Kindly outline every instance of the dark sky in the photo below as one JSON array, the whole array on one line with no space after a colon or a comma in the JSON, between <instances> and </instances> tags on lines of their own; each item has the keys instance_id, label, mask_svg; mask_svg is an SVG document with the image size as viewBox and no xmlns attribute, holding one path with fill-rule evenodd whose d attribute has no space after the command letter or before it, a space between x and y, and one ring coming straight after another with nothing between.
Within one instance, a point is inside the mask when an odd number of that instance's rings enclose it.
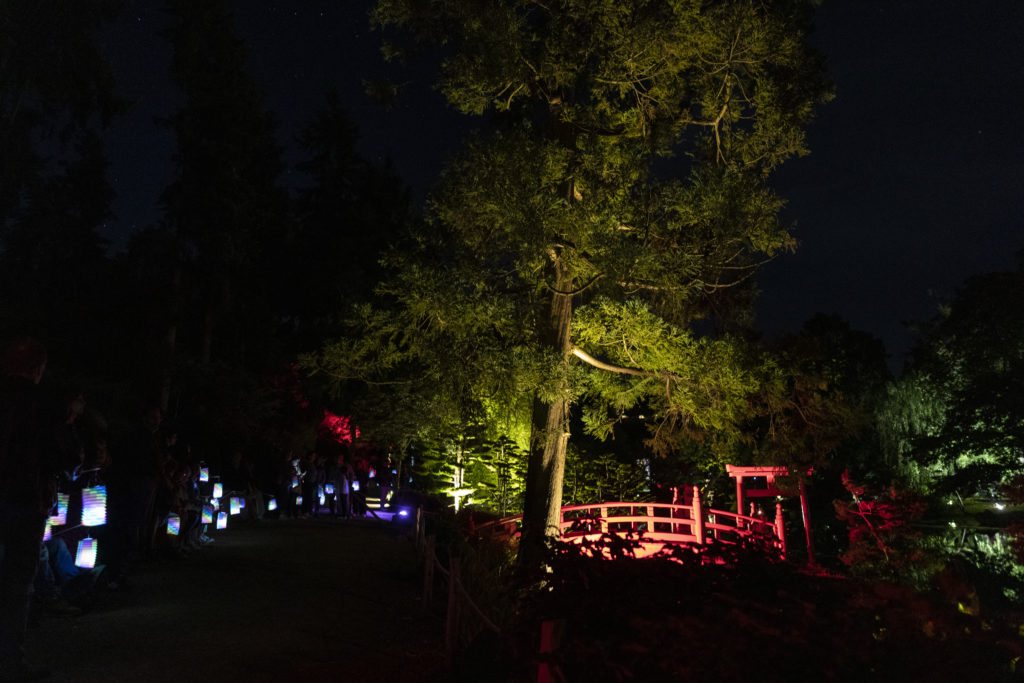
<instances>
[{"instance_id":1,"label":"dark sky","mask_svg":"<svg viewBox=\"0 0 1024 683\"><path fill-rule=\"evenodd\" d=\"M885 342L897 370L911 339L905 323L928 319L964 279L973 274L1014 267L1014 253L1024 247L1024 1L1007 0L826 0L819 11L813 41L828 58L837 93L809 131L810 157L787 162L775 184L789 202L784 219L795 225L800 248L767 266L759 279L763 293L758 309L759 326L769 334L796 329L815 312L837 313ZM235 1L237 32L249 45L251 72L280 124L279 137L291 163L297 159L291 141L316 112L328 87L337 87L360 132L366 157L389 160L420 197L435 180L446 152L455 149L469 120L446 109L442 98L431 89L428 69L404 75L403 95L393 109L385 110L364 96L363 81L380 74L379 35L367 29L368 0ZM170 48L157 34L166 21L161 0L132 0L126 19L103 34L123 94L137 102L130 114L109 132L118 217L105 234L118 247L132 230L158 219L157 197L172 175L173 136L154 121L173 112L183 103L169 81Z\"/></svg>"}]
</instances>

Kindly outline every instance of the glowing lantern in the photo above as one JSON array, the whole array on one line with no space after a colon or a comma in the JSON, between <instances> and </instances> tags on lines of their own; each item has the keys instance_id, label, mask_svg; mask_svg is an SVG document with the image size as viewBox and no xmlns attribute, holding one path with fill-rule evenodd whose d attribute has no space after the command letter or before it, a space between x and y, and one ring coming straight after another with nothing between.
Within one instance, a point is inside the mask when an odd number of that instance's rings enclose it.
<instances>
[{"instance_id":1,"label":"glowing lantern","mask_svg":"<svg viewBox=\"0 0 1024 683\"><path fill-rule=\"evenodd\" d=\"M376 477L376 470L372 467L369 471L368 478L372 479Z\"/></svg>"},{"instance_id":2,"label":"glowing lantern","mask_svg":"<svg viewBox=\"0 0 1024 683\"><path fill-rule=\"evenodd\" d=\"M299 488L299 482L297 477L293 476L292 478L291 487L293 489Z\"/></svg>"},{"instance_id":3,"label":"glowing lantern","mask_svg":"<svg viewBox=\"0 0 1024 683\"><path fill-rule=\"evenodd\" d=\"M240 507L239 498L235 497L231 497L229 503L229 509L231 515L237 515L240 511Z\"/></svg>"},{"instance_id":4,"label":"glowing lantern","mask_svg":"<svg viewBox=\"0 0 1024 683\"><path fill-rule=\"evenodd\" d=\"M218 482L214 484L213 489L213 493L212 498L221 498L223 495L223 488L222 483Z\"/></svg>"},{"instance_id":5,"label":"glowing lantern","mask_svg":"<svg viewBox=\"0 0 1024 683\"><path fill-rule=\"evenodd\" d=\"M209 524L213 522L213 517L214 509L212 505L208 505L203 507L201 518L201 524Z\"/></svg>"},{"instance_id":6,"label":"glowing lantern","mask_svg":"<svg viewBox=\"0 0 1024 683\"><path fill-rule=\"evenodd\" d=\"M211 499L210 504L213 510L219 510L220 508L220 499L218 498L215 498Z\"/></svg>"},{"instance_id":7,"label":"glowing lantern","mask_svg":"<svg viewBox=\"0 0 1024 683\"><path fill-rule=\"evenodd\" d=\"M322 506L325 504L326 499L325 494L321 493L318 498L319 505Z\"/></svg>"},{"instance_id":8,"label":"glowing lantern","mask_svg":"<svg viewBox=\"0 0 1024 683\"><path fill-rule=\"evenodd\" d=\"M360 490L360 486L358 481L353 481L352 484L352 490L357 492Z\"/></svg>"},{"instance_id":9,"label":"glowing lantern","mask_svg":"<svg viewBox=\"0 0 1024 683\"><path fill-rule=\"evenodd\" d=\"M301 506L303 502L303 500L302 496L297 496L296 499L296 504L297 506Z\"/></svg>"},{"instance_id":10,"label":"glowing lantern","mask_svg":"<svg viewBox=\"0 0 1024 683\"><path fill-rule=\"evenodd\" d=\"M335 493L335 487L331 484L326 484L326 494L330 495L334 495Z\"/></svg>"},{"instance_id":11,"label":"glowing lantern","mask_svg":"<svg viewBox=\"0 0 1024 683\"><path fill-rule=\"evenodd\" d=\"M246 498L244 497L239 497L239 508L244 510L246 507Z\"/></svg>"},{"instance_id":12,"label":"glowing lantern","mask_svg":"<svg viewBox=\"0 0 1024 683\"><path fill-rule=\"evenodd\" d=\"M79 542L75 559L75 565L84 569L94 569L97 552L97 541L92 538L85 538Z\"/></svg>"},{"instance_id":13,"label":"glowing lantern","mask_svg":"<svg viewBox=\"0 0 1024 683\"><path fill-rule=\"evenodd\" d=\"M209 468L205 466L201 466L199 474L199 482L209 482Z\"/></svg>"},{"instance_id":14,"label":"glowing lantern","mask_svg":"<svg viewBox=\"0 0 1024 683\"><path fill-rule=\"evenodd\" d=\"M54 526L59 526L67 523L67 513L70 495L63 493L58 493L57 496L58 500L56 514L50 517L49 518L49 522Z\"/></svg>"},{"instance_id":15,"label":"glowing lantern","mask_svg":"<svg viewBox=\"0 0 1024 683\"><path fill-rule=\"evenodd\" d=\"M177 536L180 532L180 516L174 513L170 513L168 517L167 526L166 530L168 535Z\"/></svg>"},{"instance_id":16,"label":"glowing lantern","mask_svg":"<svg viewBox=\"0 0 1024 683\"><path fill-rule=\"evenodd\" d=\"M44 542L52 539L52 535L51 520L53 518L47 518L44 529L43 540Z\"/></svg>"},{"instance_id":17,"label":"glowing lantern","mask_svg":"<svg viewBox=\"0 0 1024 683\"><path fill-rule=\"evenodd\" d=\"M271 497L267 505L267 510L272 511L276 510L278 506L277 505L276 498Z\"/></svg>"},{"instance_id":18,"label":"glowing lantern","mask_svg":"<svg viewBox=\"0 0 1024 683\"><path fill-rule=\"evenodd\" d=\"M218 530L226 529L228 516L226 512L219 512L217 518L217 523L216 525Z\"/></svg>"},{"instance_id":19,"label":"glowing lantern","mask_svg":"<svg viewBox=\"0 0 1024 683\"><path fill-rule=\"evenodd\" d=\"M106 523L106 516L107 494L105 485L95 487L82 489L83 507L81 524L84 526L98 526Z\"/></svg>"}]
</instances>

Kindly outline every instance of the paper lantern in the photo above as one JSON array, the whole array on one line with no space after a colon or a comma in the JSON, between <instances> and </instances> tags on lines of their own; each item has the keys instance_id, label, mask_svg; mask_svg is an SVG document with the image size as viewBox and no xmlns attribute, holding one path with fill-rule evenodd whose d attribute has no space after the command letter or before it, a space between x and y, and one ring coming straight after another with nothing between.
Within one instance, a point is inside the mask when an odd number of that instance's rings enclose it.
<instances>
[{"instance_id":1,"label":"paper lantern","mask_svg":"<svg viewBox=\"0 0 1024 683\"><path fill-rule=\"evenodd\" d=\"M335 493L335 489L333 485L334 484L326 484L325 490L327 495L334 495Z\"/></svg>"},{"instance_id":2,"label":"paper lantern","mask_svg":"<svg viewBox=\"0 0 1024 683\"><path fill-rule=\"evenodd\" d=\"M213 493L212 498L221 498L223 495L223 488L222 483L218 482L214 484L213 489Z\"/></svg>"},{"instance_id":3,"label":"paper lantern","mask_svg":"<svg viewBox=\"0 0 1024 683\"><path fill-rule=\"evenodd\" d=\"M201 524L208 524L213 523L213 519L214 509L212 505L207 505L203 507L201 515Z\"/></svg>"},{"instance_id":4,"label":"paper lantern","mask_svg":"<svg viewBox=\"0 0 1024 683\"><path fill-rule=\"evenodd\" d=\"M360 486L358 481L353 481L352 484L352 490L357 492L360 490Z\"/></svg>"},{"instance_id":5,"label":"paper lantern","mask_svg":"<svg viewBox=\"0 0 1024 683\"><path fill-rule=\"evenodd\" d=\"M325 495L321 493L318 498L319 505L322 506L324 505L326 500Z\"/></svg>"},{"instance_id":6,"label":"paper lantern","mask_svg":"<svg viewBox=\"0 0 1024 683\"><path fill-rule=\"evenodd\" d=\"M233 515L239 514L240 510L240 505L239 498L235 497L231 497L229 501L229 506L230 514Z\"/></svg>"},{"instance_id":7,"label":"paper lantern","mask_svg":"<svg viewBox=\"0 0 1024 683\"><path fill-rule=\"evenodd\" d=\"M226 529L228 516L226 512L219 512L217 518L217 529Z\"/></svg>"},{"instance_id":8,"label":"paper lantern","mask_svg":"<svg viewBox=\"0 0 1024 683\"><path fill-rule=\"evenodd\" d=\"M303 502L303 500L302 496L297 496L296 499L296 504L297 506L301 506Z\"/></svg>"},{"instance_id":9,"label":"paper lantern","mask_svg":"<svg viewBox=\"0 0 1024 683\"><path fill-rule=\"evenodd\" d=\"M75 560L75 565L84 569L94 569L97 552L97 543L96 539L90 538L85 538L80 541L78 545Z\"/></svg>"},{"instance_id":10,"label":"paper lantern","mask_svg":"<svg viewBox=\"0 0 1024 683\"><path fill-rule=\"evenodd\" d=\"M180 532L180 516L174 513L168 514L167 528L166 530L168 535L177 536Z\"/></svg>"},{"instance_id":11,"label":"paper lantern","mask_svg":"<svg viewBox=\"0 0 1024 683\"><path fill-rule=\"evenodd\" d=\"M49 520L52 526L56 526L65 525L67 522L67 514L70 495L65 493L58 493L57 496L58 500L55 514L49 517Z\"/></svg>"},{"instance_id":12,"label":"paper lantern","mask_svg":"<svg viewBox=\"0 0 1024 683\"><path fill-rule=\"evenodd\" d=\"M293 476L292 478L291 487L293 489L299 488L299 482L297 477Z\"/></svg>"},{"instance_id":13,"label":"paper lantern","mask_svg":"<svg viewBox=\"0 0 1024 683\"><path fill-rule=\"evenodd\" d=\"M209 468L205 466L201 467L200 466L199 479L200 482L209 482Z\"/></svg>"},{"instance_id":14,"label":"paper lantern","mask_svg":"<svg viewBox=\"0 0 1024 683\"><path fill-rule=\"evenodd\" d=\"M81 524L88 527L102 525L106 523L106 516L107 494L105 485L95 487L82 489L83 507Z\"/></svg>"},{"instance_id":15,"label":"paper lantern","mask_svg":"<svg viewBox=\"0 0 1024 683\"><path fill-rule=\"evenodd\" d=\"M239 497L239 508L243 510L246 508L246 498L244 497Z\"/></svg>"},{"instance_id":16,"label":"paper lantern","mask_svg":"<svg viewBox=\"0 0 1024 683\"><path fill-rule=\"evenodd\" d=\"M214 511L221 509L220 508L220 499L218 498L212 498L210 502L210 505Z\"/></svg>"},{"instance_id":17,"label":"paper lantern","mask_svg":"<svg viewBox=\"0 0 1024 683\"><path fill-rule=\"evenodd\" d=\"M271 497L267 505L267 511L274 511L278 508L276 498Z\"/></svg>"},{"instance_id":18,"label":"paper lantern","mask_svg":"<svg viewBox=\"0 0 1024 683\"><path fill-rule=\"evenodd\" d=\"M372 467L369 471L368 478L372 479L376 477L376 470Z\"/></svg>"},{"instance_id":19,"label":"paper lantern","mask_svg":"<svg viewBox=\"0 0 1024 683\"><path fill-rule=\"evenodd\" d=\"M44 542L52 539L52 531L50 517L46 521L44 528L43 540Z\"/></svg>"}]
</instances>

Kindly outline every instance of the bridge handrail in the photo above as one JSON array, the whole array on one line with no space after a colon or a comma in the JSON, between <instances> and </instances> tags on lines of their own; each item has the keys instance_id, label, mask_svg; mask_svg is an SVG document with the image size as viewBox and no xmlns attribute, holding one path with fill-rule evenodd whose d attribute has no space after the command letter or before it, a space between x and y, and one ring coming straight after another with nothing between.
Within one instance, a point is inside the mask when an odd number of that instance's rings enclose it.
<instances>
[{"instance_id":1,"label":"bridge handrail","mask_svg":"<svg viewBox=\"0 0 1024 683\"><path fill-rule=\"evenodd\" d=\"M563 536L579 518L590 515L601 521L603 532L609 525L626 524L634 525L645 524L649 533L655 530L654 525L685 525L690 533L662 532L672 535L701 538L703 534L721 540L723 535L735 534L741 536L755 534L767 537L774 536L777 545L781 545L782 541L777 524L763 518L715 509L704 509L691 505L636 501L613 501L598 503L563 506L561 513L561 529ZM489 528L505 528L515 523L513 534L518 534L522 517L521 513L477 526L477 532ZM698 520L694 516L694 507L701 510L700 514L703 518L702 534L698 534L693 527ZM616 514L614 510L629 509L627 514ZM637 515L637 509L644 509L643 513ZM723 519L732 523L722 523ZM572 515L581 512L585 515Z\"/></svg>"}]
</instances>

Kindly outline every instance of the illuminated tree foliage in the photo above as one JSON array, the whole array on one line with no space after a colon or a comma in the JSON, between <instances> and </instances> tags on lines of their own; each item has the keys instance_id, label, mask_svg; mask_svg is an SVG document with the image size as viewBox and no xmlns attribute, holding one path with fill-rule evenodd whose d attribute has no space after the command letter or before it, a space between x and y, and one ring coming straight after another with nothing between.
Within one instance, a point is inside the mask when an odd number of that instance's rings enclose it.
<instances>
[{"instance_id":1,"label":"illuminated tree foliage","mask_svg":"<svg viewBox=\"0 0 1024 683\"><path fill-rule=\"evenodd\" d=\"M545 538L557 532L571 405L586 405L586 429L602 435L629 409L645 402L653 414L652 445L663 453L684 437L731 428L748 409L746 397L758 384L740 351L729 340L697 337L687 326L743 289L759 262L794 245L777 215L782 202L767 186L769 173L788 157L805 152L803 129L828 92L820 62L803 44L812 2L565 0L551 4L526 0L380 0L374 19L421 44L440 45L443 56L439 86L451 105L470 115L487 115L487 125L448 166L430 205L430 224L414 239L423 247L394 256L397 277L385 288L400 312L386 320L387 336L411 363L422 350L421 365L448 353L442 364L457 371L438 384L466 381L479 396L526 396L531 405L519 416L531 426L521 562L536 565ZM391 55L404 58L401 47L390 45Z\"/></svg>"},{"instance_id":2,"label":"illuminated tree foliage","mask_svg":"<svg viewBox=\"0 0 1024 683\"><path fill-rule=\"evenodd\" d=\"M841 558L856 575L875 578L897 578L923 562L922 554L916 540L921 536L908 525L921 518L926 507L907 491L899 491L892 487L878 495L866 494L865 487L853 481L847 472L843 472L842 482L853 501L839 500L834 501L837 517L849 525L849 547Z\"/></svg>"},{"instance_id":3,"label":"illuminated tree foliage","mask_svg":"<svg viewBox=\"0 0 1024 683\"><path fill-rule=\"evenodd\" d=\"M958 291L947 307L925 328L913 354L911 365L893 395L902 401L887 409L904 420L897 422L890 442L919 470L921 483L936 493L958 492L963 496L990 491L1016 474L1024 473L1024 307L1024 252L1020 253L1017 271L991 273L970 278Z\"/></svg>"},{"instance_id":4,"label":"illuminated tree foliage","mask_svg":"<svg viewBox=\"0 0 1024 683\"><path fill-rule=\"evenodd\" d=\"M454 507L461 508L470 504L503 516L521 513L522 507L523 483L525 479L526 461L525 452L507 437L489 438L487 426L482 424L468 425L457 435L439 438L421 438L409 452L414 485L419 490L457 501Z\"/></svg>"}]
</instances>

